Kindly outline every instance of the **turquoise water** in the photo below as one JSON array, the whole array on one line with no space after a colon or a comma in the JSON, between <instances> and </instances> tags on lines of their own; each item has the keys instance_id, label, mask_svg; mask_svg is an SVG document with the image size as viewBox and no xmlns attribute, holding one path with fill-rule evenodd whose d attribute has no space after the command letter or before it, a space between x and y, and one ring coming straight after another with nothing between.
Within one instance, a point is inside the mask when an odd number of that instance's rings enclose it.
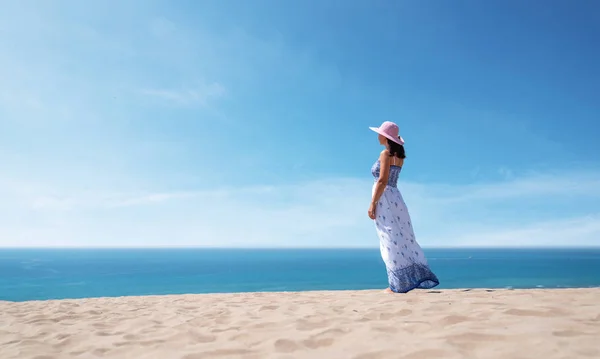
<instances>
[{"instance_id":1,"label":"turquoise water","mask_svg":"<svg viewBox=\"0 0 600 359\"><path fill-rule=\"evenodd\" d=\"M0 249L0 300L16 301L111 296L224 292L377 289L387 287L385 268L377 249L140 249ZM431 266L441 281L439 288L486 288L585 287L600 286L600 249L425 249Z\"/></svg>"}]
</instances>

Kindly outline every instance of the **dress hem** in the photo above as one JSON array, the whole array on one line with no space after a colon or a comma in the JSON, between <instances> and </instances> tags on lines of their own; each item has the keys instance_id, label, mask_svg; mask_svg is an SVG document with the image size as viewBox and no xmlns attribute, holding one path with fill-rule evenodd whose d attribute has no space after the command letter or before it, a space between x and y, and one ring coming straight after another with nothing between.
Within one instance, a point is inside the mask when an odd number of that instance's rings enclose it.
<instances>
[{"instance_id":1,"label":"dress hem","mask_svg":"<svg viewBox=\"0 0 600 359\"><path fill-rule=\"evenodd\" d=\"M388 280L391 290L396 293L406 293L415 289L431 289L439 285L439 280L427 265L415 263L407 267L393 271L388 269ZM396 281L396 285L392 284Z\"/></svg>"}]
</instances>

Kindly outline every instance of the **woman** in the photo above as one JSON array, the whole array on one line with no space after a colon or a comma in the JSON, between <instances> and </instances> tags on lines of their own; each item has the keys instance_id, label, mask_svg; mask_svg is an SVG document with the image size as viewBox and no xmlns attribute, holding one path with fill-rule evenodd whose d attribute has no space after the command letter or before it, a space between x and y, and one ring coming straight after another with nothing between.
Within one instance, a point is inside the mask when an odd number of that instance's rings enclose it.
<instances>
[{"instance_id":1,"label":"woman","mask_svg":"<svg viewBox=\"0 0 600 359\"><path fill-rule=\"evenodd\" d=\"M380 239L380 250L387 269L389 287L385 291L389 293L405 293L416 288L429 289L438 285L439 281L435 274L431 271L421 248L415 239L410 217L405 203L400 192L397 187L397 181L405 160L404 140L399 135L399 130L397 124L390 122L385 122L378 128L369 128L379 134L379 143L386 147L381 153L379 159L372 167L372 173L375 178L372 199L368 212L369 217L375 221L377 233Z\"/></svg>"}]
</instances>

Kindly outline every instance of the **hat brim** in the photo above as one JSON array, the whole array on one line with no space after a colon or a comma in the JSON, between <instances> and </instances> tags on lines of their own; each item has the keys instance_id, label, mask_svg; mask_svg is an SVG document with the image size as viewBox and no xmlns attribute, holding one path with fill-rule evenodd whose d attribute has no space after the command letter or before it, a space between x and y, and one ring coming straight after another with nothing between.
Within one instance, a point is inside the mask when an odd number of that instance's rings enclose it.
<instances>
[{"instance_id":1,"label":"hat brim","mask_svg":"<svg viewBox=\"0 0 600 359\"><path fill-rule=\"evenodd\" d=\"M403 145L404 145L404 141L402 137L401 136L398 138L394 138L391 136L387 135L387 134L382 132L378 127L369 127L369 129L381 135L398 144Z\"/></svg>"}]
</instances>

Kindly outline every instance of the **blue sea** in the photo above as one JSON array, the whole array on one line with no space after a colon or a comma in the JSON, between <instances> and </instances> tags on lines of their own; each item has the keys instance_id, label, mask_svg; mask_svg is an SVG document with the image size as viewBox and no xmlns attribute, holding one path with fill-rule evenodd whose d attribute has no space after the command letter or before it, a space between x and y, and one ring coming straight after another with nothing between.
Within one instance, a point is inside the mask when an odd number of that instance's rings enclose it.
<instances>
[{"instance_id":1,"label":"blue sea","mask_svg":"<svg viewBox=\"0 0 600 359\"><path fill-rule=\"evenodd\" d=\"M382 289L387 287L385 268L378 249L0 249L0 300L17 301L114 296L233 292ZM538 288L593 287L600 286L600 249L425 249L430 265L441 281L439 288Z\"/></svg>"}]
</instances>

